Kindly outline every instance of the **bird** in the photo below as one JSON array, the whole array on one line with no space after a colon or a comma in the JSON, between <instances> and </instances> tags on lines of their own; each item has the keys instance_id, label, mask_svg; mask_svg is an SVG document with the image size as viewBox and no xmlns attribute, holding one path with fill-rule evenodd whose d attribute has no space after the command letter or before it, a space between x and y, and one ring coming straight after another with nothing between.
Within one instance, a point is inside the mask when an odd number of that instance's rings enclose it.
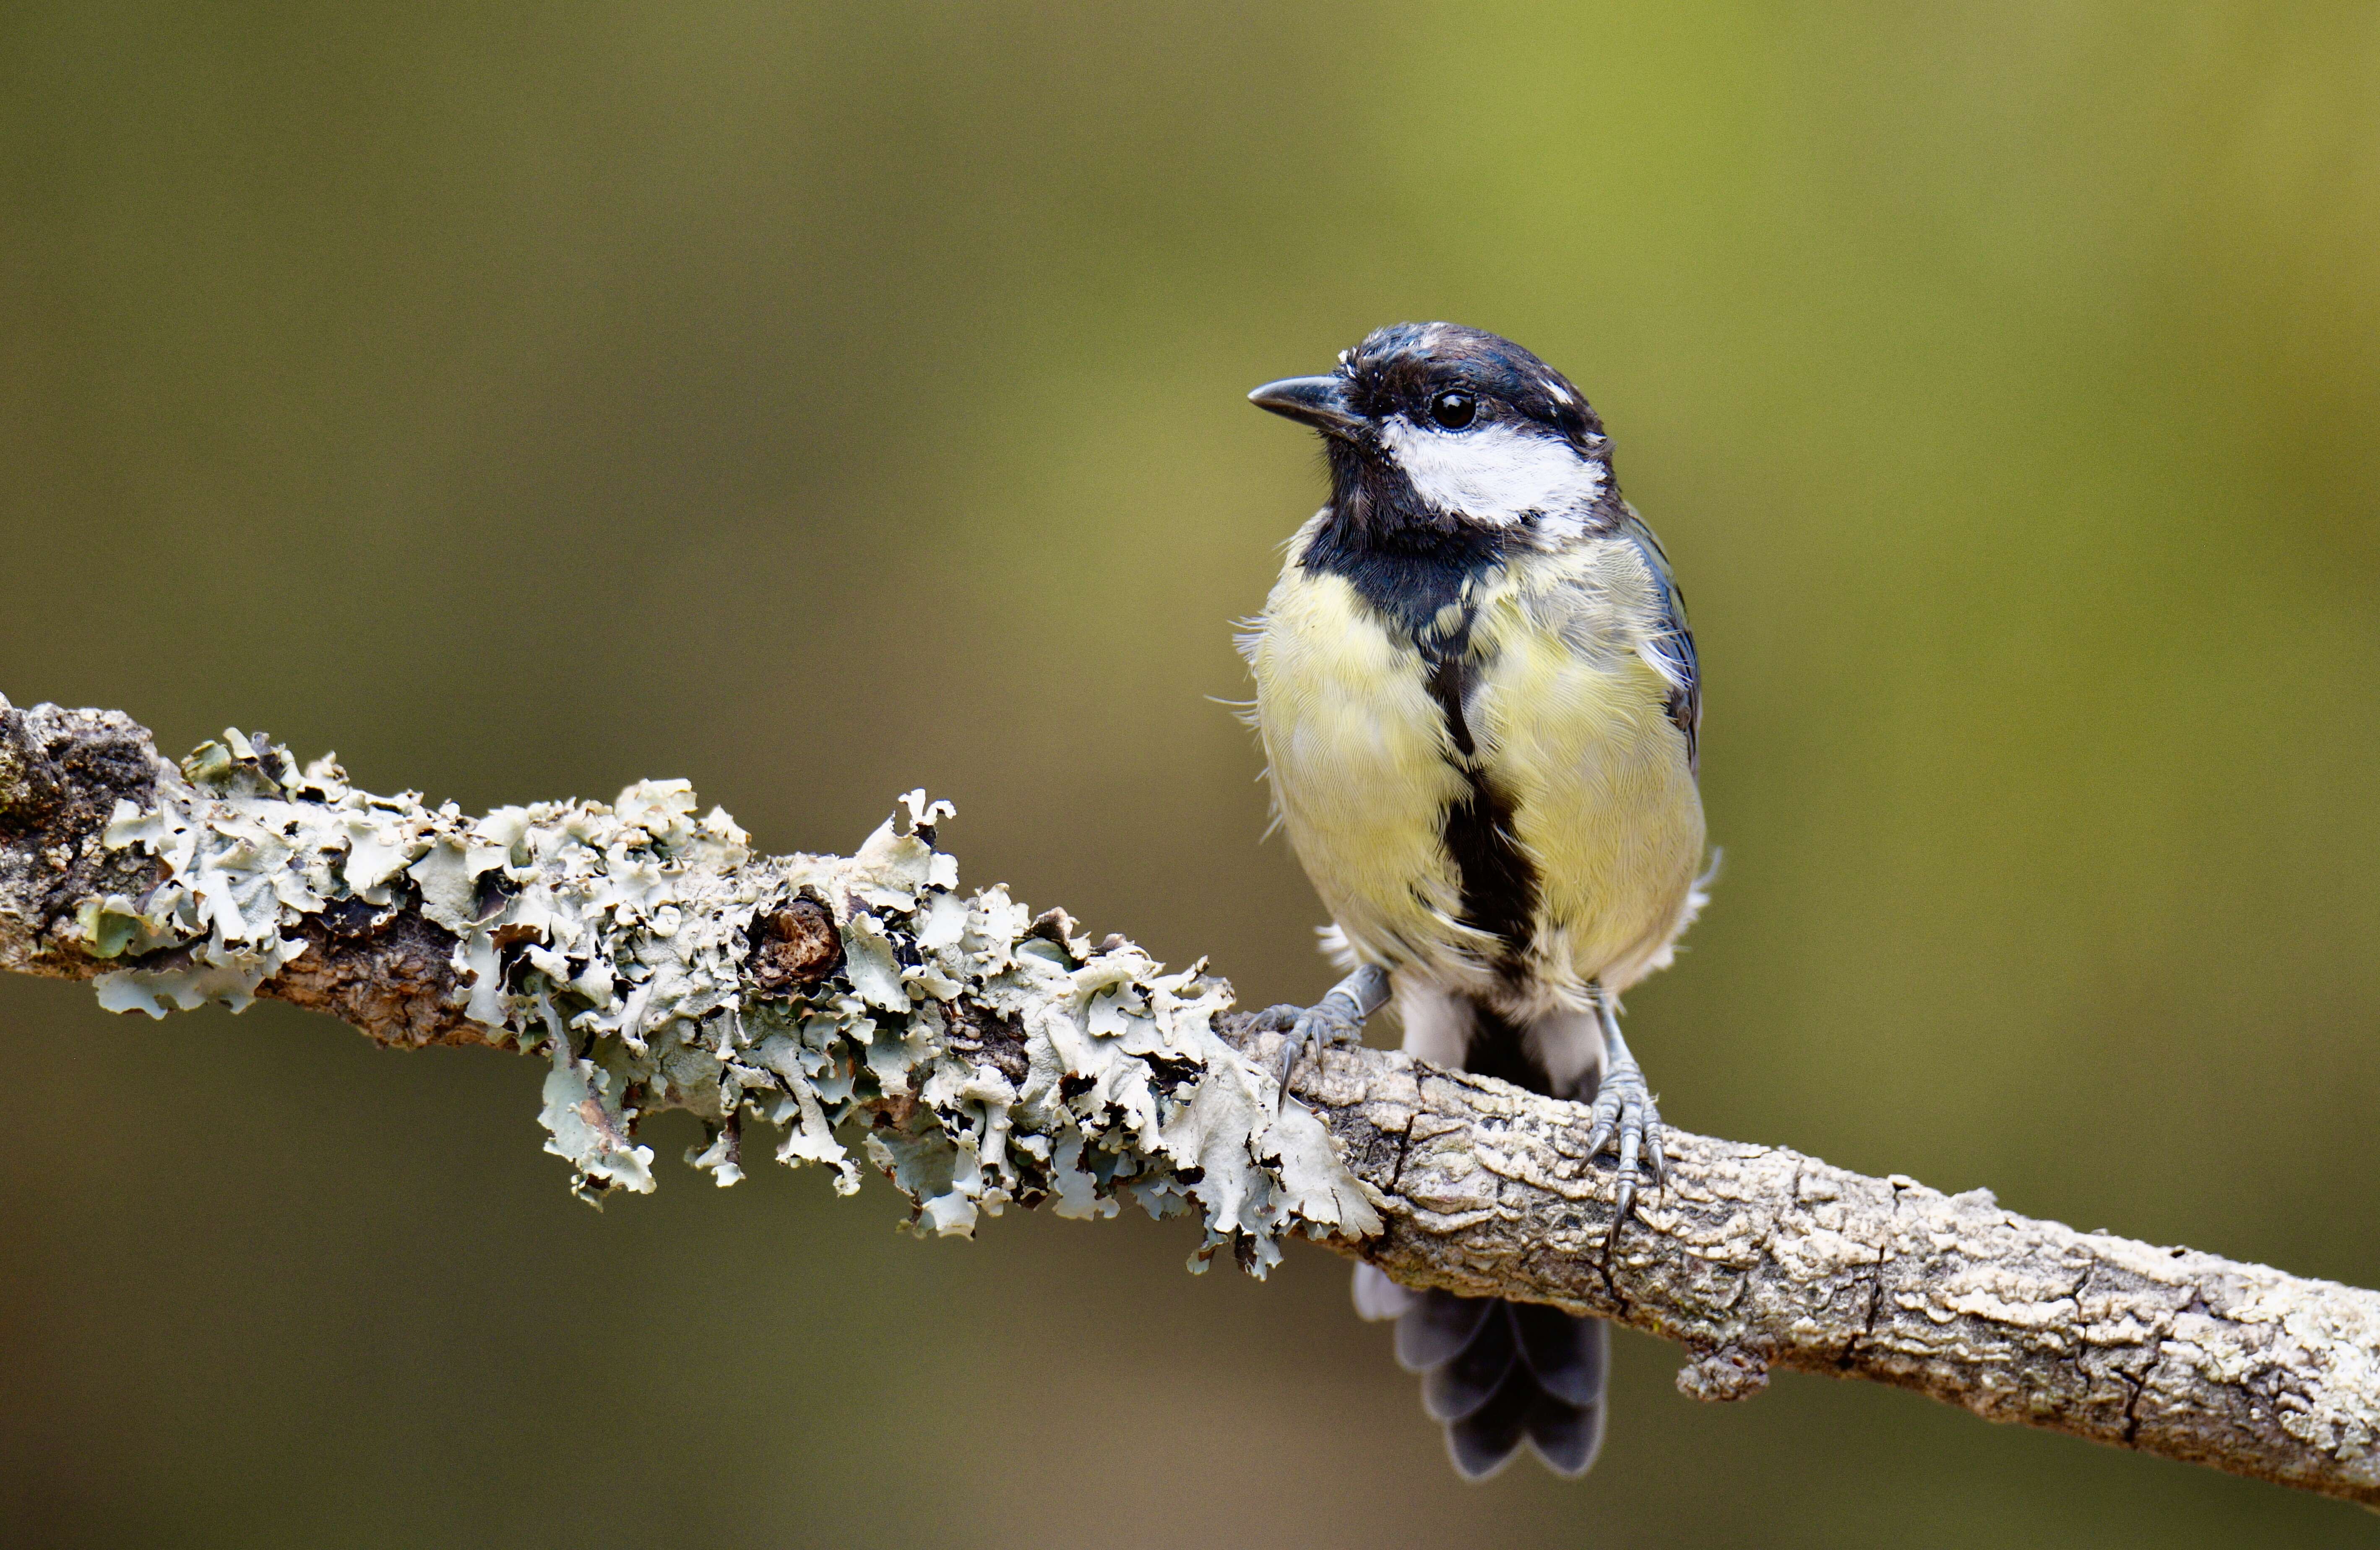
<instances>
[{"instance_id":1,"label":"bird","mask_svg":"<svg viewBox=\"0 0 2380 1550\"><path fill-rule=\"evenodd\" d=\"M1361 1039L1364 1022L1392 999L1414 1056L1591 1105L1583 1149L1591 1166L1614 1153L1617 1233L1642 1185L1663 1181L1666 1141L1655 1098L1620 1029L1621 995L1672 960L1677 939L1706 903L1706 829L1699 792L1701 674L1682 595L1663 547L1619 490L1604 423L1572 381L1518 344L1482 330L1432 321L1382 327L1340 356L1330 373L1268 381L1249 400L1320 433L1330 499L1292 538L1278 582L1239 641L1257 684L1253 708L1276 817L1330 916L1322 946L1349 974L1315 1006L1268 1008L1256 1025L1287 1033L1280 1085L1311 1051ZM1602 1445L1607 1326L1549 1307L1406 1288L1359 1264L1354 1295L1361 1315L1396 1321L1395 1347L1465 1478L1489 1477L1526 1446L1559 1475L1585 1474Z\"/></svg>"}]
</instances>

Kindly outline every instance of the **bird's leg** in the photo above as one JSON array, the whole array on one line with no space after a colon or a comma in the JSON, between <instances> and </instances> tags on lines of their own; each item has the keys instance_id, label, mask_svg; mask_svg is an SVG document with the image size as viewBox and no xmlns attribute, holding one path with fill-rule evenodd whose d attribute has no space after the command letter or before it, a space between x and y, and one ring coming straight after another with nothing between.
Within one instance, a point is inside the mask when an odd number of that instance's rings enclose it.
<instances>
[{"instance_id":1,"label":"bird's leg","mask_svg":"<svg viewBox=\"0 0 2380 1550\"><path fill-rule=\"evenodd\" d=\"M1287 1032L1288 1037L1278 1073L1277 1105L1285 1096L1292 1072L1309 1049L1360 1042L1364 1022L1390 999L1389 974L1378 965L1365 964L1344 978L1312 1007L1301 1008L1289 1004L1277 1005L1257 1014L1251 1030Z\"/></svg>"},{"instance_id":2,"label":"bird's leg","mask_svg":"<svg viewBox=\"0 0 2380 1550\"><path fill-rule=\"evenodd\" d=\"M1632 1210L1639 1177L1639 1162L1656 1187L1665 1181L1666 1152L1663 1127L1643 1073L1621 1035L1612 997L1599 986L1595 987L1595 1002L1602 1029L1605 1048L1599 1084L1592 1095L1593 1110L1585 1149L1590 1162L1608 1144L1614 1146L1617 1162L1617 1202L1611 1228L1612 1237Z\"/></svg>"}]
</instances>

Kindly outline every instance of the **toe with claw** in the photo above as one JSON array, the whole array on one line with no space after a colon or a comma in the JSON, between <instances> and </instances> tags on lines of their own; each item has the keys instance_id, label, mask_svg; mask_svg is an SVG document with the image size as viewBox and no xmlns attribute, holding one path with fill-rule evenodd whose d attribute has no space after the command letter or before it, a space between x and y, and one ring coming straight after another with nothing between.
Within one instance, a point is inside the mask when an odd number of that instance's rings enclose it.
<instances>
[{"instance_id":1,"label":"toe with claw","mask_svg":"<svg viewBox=\"0 0 2380 1550\"><path fill-rule=\"evenodd\" d=\"M1590 1160L1609 1147L1615 1154L1618 1181L1612 1234L1632 1210L1640 1180L1647 1179L1658 1187L1665 1179L1665 1137L1655 1102L1640 1072L1633 1066L1609 1073L1595 1095L1590 1128L1585 1144Z\"/></svg>"},{"instance_id":2,"label":"toe with claw","mask_svg":"<svg viewBox=\"0 0 2380 1550\"><path fill-rule=\"evenodd\" d=\"M1388 999L1387 975L1381 970L1366 965L1349 976L1312 1007L1302 1008L1287 1003L1260 1011L1251 1025L1252 1031L1285 1032L1287 1035L1278 1070L1276 1105L1285 1099L1291 1075L1305 1054L1337 1046L1360 1043L1364 1022Z\"/></svg>"},{"instance_id":3,"label":"toe with claw","mask_svg":"<svg viewBox=\"0 0 2380 1550\"><path fill-rule=\"evenodd\" d=\"M1657 1189L1666 1181L1666 1137L1655 1101L1644 1075L1620 1034L1615 1010L1607 999L1599 1005L1605 1042L1605 1068L1594 1091L1585 1153L1590 1162L1609 1146L1615 1152L1617 1180L1615 1210L1606 1243L1615 1240L1621 1225L1632 1212L1640 1180L1648 1179Z\"/></svg>"},{"instance_id":4,"label":"toe with claw","mask_svg":"<svg viewBox=\"0 0 2380 1550\"><path fill-rule=\"evenodd\" d=\"M1362 1031L1351 1010L1330 997L1312 1007L1274 1009L1292 1013L1286 1031L1287 1038L1276 1076L1281 1094L1285 1096L1292 1073L1309 1051L1318 1052L1330 1047L1361 1042Z\"/></svg>"}]
</instances>

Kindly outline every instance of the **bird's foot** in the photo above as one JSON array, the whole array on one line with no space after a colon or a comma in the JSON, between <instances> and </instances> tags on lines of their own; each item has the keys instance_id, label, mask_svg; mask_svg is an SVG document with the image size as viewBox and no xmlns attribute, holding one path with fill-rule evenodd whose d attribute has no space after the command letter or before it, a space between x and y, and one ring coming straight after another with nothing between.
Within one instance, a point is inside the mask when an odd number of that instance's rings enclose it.
<instances>
[{"instance_id":1,"label":"bird's foot","mask_svg":"<svg viewBox=\"0 0 2380 1550\"><path fill-rule=\"evenodd\" d=\"M1368 964L1351 975L1314 1006L1303 1008L1284 1003L1261 1011L1248 1026L1251 1032L1281 1032L1288 1035L1277 1073L1277 1105L1285 1098L1291 1075L1306 1052L1361 1042L1364 1022L1388 999L1388 983L1385 972Z\"/></svg>"},{"instance_id":2,"label":"bird's foot","mask_svg":"<svg viewBox=\"0 0 2380 1550\"><path fill-rule=\"evenodd\" d=\"M1616 1152L1617 1202L1608 1241L1616 1237L1620 1226L1632 1211L1640 1180L1647 1179L1657 1188L1666 1181L1665 1132L1654 1100L1640 1068L1621 1045L1592 1095L1591 1124L1585 1142L1585 1155L1590 1162L1609 1145Z\"/></svg>"}]
</instances>

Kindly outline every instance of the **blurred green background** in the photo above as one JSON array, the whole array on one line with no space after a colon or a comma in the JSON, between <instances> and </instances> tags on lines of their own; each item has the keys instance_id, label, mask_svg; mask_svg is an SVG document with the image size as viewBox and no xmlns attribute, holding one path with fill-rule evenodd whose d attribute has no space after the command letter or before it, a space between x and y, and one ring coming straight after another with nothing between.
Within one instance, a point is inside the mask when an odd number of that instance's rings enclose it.
<instances>
[{"instance_id":1,"label":"blurred green background","mask_svg":"<svg viewBox=\"0 0 2380 1550\"><path fill-rule=\"evenodd\" d=\"M687 775L772 849L848 849L914 784L956 799L962 872L1231 975L1251 1005L1318 993L1318 907L1265 820L1228 622L1255 609L1321 480L1309 440L1240 400L1394 319L1450 318L1511 333L1570 372L1612 427L1623 481L1679 563L1707 667L1705 791L1728 869L1681 966L1633 997L1633 1035L1677 1124L1998 1195L2020 1210L2380 1285L2380 12L2366 4L1606 5L167 4L18 3L0 15L0 691L132 712L176 753L230 721L473 807ZM535 1070L480 1051L396 1055L282 1006L153 1024L103 1017L80 987L0 981L12 1144L0 1181L0 1523L13 1544L365 1546L628 1544L2307 1545L2373 1542L2354 1508L1973 1419L1901 1393L1788 1375L1748 1406L1698 1408L1671 1390L1676 1350L1621 1334L1609 1446L1583 1484L1525 1468L1466 1490L1331 1257L1303 1252L1268 1284L1183 1275L1184 1227L1005 1218L968 1244L899 1238L892 1198L772 1169L722 1193L673 1161L696 1127L660 1123L661 1193L589 1212L539 1147Z\"/></svg>"}]
</instances>

